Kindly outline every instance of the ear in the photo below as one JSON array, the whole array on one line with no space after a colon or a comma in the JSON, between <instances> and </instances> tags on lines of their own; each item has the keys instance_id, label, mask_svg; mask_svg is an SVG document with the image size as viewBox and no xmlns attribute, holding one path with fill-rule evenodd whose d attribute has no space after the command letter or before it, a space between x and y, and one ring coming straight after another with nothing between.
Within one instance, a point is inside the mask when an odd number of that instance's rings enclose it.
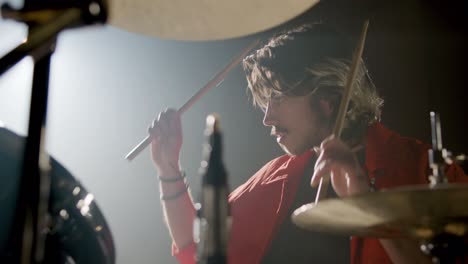
<instances>
[{"instance_id":1,"label":"ear","mask_svg":"<svg viewBox=\"0 0 468 264\"><path fill-rule=\"evenodd\" d=\"M335 111L335 107L330 100L322 99L320 99L319 102L319 106L321 111L326 118L329 119L333 117Z\"/></svg>"}]
</instances>

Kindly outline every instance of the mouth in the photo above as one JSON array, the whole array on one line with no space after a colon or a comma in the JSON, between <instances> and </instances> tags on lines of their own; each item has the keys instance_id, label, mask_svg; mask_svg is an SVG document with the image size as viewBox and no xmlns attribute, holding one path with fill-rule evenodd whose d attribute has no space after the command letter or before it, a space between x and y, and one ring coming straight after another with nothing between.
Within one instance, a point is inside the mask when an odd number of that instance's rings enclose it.
<instances>
[{"instance_id":1,"label":"mouth","mask_svg":"<svg viewBox=\"0 0 468 264\"><path fill-rule=\"evenodd\" d=\"M284 143L286 136L285 134L278 134L277 133L276 138L277 143L281 144L285 144Z\"/></svg>"},{"instance_id":2,"label":"mouth","mask_svg":"<svg viewBox=\"0 0 468 264\"><path fill-rule=\"evenodd\" d=\"M275 137L276 137L277 143L283 143L285 139L287 134L287 130L283 128L273 127L272 132L271 130L271 135Z\"/></svg>"}]
</instances>

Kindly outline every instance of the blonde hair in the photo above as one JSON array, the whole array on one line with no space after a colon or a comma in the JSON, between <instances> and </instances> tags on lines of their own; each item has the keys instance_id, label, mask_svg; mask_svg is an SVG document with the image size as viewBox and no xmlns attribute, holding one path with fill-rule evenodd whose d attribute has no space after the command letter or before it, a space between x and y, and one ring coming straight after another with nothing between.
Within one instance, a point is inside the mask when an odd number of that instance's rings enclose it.
<instances>
[{"instance_id":1,"label":"blonde hair","mask_svg":"<svg viewBox=\"0 0 468 264\"><path fill-rule=\"evenodd\" d=\"M342 92L346 82L350 67L350 58L352 54L352 45L345 39L334 31L322 24L306 24L285 32L271 39L266 45L244 59L243 66L252 96L254 105L265 109L271 97L280 96L303 96L310 95L313 103L316 98L328 100L338 107ZM382 105L384 100L378 96L375 86L369 76L365 63L361 61L353 88L344 126L343 137L354 137L355 132L350 130L358 130L360 134L368 125L380 119Z\"/></svg>"},{"instance_id":2,"label":"blonde hair","mask_svg":"<svg viewBox=\"0 0 468 264\"><path fill-rule=\"evenodd\" d=\"M350 99L350 104L347 109L345 127L349 127L346 123L364 122L368 125L376 121L380 120L381 110L384 101L377 93L376 88L369 75L366 67L363 61L361 60L351 92ZM326 63L319 64L312 68L308 68L307 72L314 77L314 82L312 90L308 94L312 95L316 94L321 95L333 92L340 94L340 98L350 72L350 64L349 60L343 59L328 59ZM332 90L334 91L327 91L327 89Z\"/></svg>"}]
</instances>

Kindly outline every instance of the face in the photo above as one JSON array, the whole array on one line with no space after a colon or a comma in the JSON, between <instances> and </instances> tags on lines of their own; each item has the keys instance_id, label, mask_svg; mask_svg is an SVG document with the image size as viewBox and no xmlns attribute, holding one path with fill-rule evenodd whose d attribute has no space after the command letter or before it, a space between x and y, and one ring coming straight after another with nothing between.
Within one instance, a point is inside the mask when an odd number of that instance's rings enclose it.
<instances>
[{"instance_id":1,"label":"face","mask_svg":"<svg viewBox=\"0 0 468 264\"><path fill-rule=\"evenodd\" d=\"M318 107L312 107L309 96L280 96L282 97L271 98L268 103L267 107L264 111L263 125L271 127L271 135L276 137L278 143L285 152L291 155L296 155L301 154L314 146L319 146L323 139L329 135L330 130L326 120L326 116L322 110L322 105L323 101L317 102Z\"/></svg>"}]
</instances>

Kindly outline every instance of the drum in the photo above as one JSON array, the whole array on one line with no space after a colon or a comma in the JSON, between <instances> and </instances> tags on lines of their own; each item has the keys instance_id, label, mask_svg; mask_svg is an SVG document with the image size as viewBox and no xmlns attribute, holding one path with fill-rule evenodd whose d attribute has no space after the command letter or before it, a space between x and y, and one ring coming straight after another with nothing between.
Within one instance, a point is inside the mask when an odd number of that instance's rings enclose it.
<instances>
[{"instance_id":1,"label":"drum","mask_svg":"<svg viewBox=\"0 0 468 264\"><path fill-rule=\"evenodd\" d=\"M69 171L51 157L51 187L48 212L49 210L50 220L48 224L45 251L45 263L115 263L115 251L113 239L110 229L95 200L93 195L86 190L72 175ZM22 157L25 140L24 138L4 128L0 128L0 208L2 215L0 222L0 263L8 263L12 249L8 247L12 236L20 235L11 233L15 214L15 207L18 196L22 162Z\"/></svg>"}]
</instances>

